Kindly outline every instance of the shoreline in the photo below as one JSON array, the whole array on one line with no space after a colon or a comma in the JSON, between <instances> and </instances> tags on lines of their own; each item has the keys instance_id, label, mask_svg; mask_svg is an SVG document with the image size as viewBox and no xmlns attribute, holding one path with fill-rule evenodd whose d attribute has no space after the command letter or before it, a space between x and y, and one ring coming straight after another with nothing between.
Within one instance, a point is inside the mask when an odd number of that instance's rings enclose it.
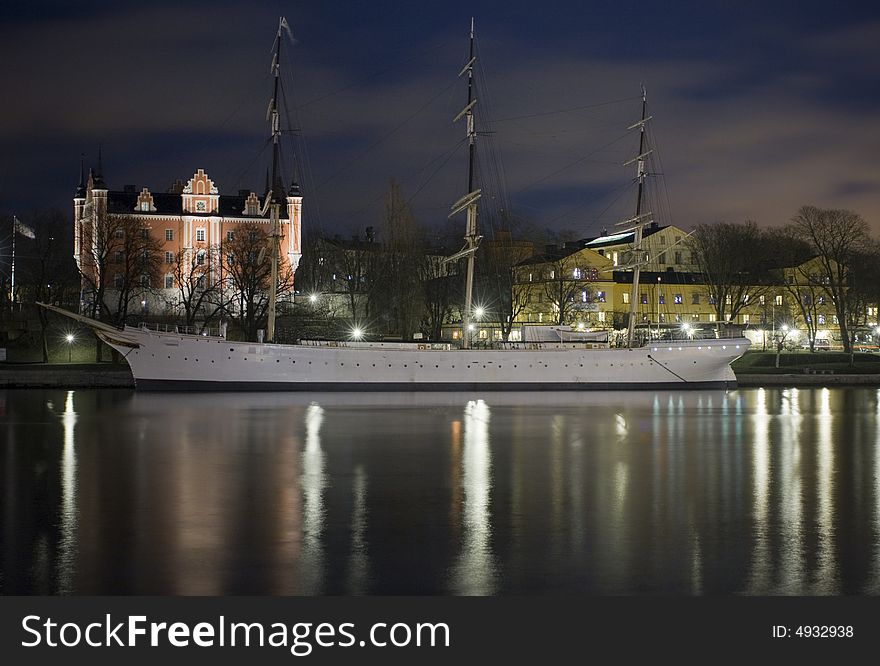
<instances>
[{"instance_id":1,"label":"shoreline","mask_svg":"<svg viewBox=\"0 0 880 666\"><path fill-rule=\"evenodd\" d=\"M54 388L67 389L134 388L134 380L126 364L51 364L33 363L29 364L0 364L0 389ZM880 386L880 374L809 374L805 373L761 374L742 373L737 375L737 385L744 388L761 387L785 387L808 386L812 387L835 386Z\"/></svg>"}]
</instances>

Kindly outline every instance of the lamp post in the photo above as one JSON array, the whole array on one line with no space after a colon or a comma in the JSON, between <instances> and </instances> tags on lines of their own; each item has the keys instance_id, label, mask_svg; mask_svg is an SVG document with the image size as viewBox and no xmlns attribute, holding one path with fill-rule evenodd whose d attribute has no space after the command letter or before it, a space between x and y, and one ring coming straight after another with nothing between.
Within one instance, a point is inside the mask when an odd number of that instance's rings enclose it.
<instances>
[{"instance_id":1,"label":"lamp post","mask_svg":"<svg viewBox=\"0 0 880 666\"><path fill-rule=\"evenodd\" d=\"M71 363L72 361L72 344L76 337L72 334L68 333L65 337L68 347L68 362Z\"/></svg>"}]
</instances>

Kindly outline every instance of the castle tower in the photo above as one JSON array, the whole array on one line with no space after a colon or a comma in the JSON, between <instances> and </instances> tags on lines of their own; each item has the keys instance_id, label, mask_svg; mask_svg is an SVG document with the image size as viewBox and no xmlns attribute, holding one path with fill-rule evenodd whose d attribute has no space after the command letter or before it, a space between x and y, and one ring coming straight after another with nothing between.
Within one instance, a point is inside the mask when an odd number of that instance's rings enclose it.
<instances>
[{"instance_id":1,"label":"castle tower","mask_svg":"<svg viewBox=\"0 0 880 666\"><path fill-rule=\"evenodd\" d=\"M301 241L301 225L302 197L300 186L293 180L289 189L287 196L288 220L289 229L287 234L288 242L287 250L288 260L292 270L295 272L302 256Z\"/></svg>"},{"instance_id":2,"label":"castle tower","mask_svg":"<svg viewBox=\"0 0 880 666\"><path fill-rule=\"evenodd\" d=\"M81 158L79 182L76 189L73 201L74 205L73 214L74 212L74 258L77 264L78 269L82 270L81 259L81 245L82 239L81 232L81 228L86 198L86 188L84 178L84 168L83 159Z\"/></svg>"}]
</instances>

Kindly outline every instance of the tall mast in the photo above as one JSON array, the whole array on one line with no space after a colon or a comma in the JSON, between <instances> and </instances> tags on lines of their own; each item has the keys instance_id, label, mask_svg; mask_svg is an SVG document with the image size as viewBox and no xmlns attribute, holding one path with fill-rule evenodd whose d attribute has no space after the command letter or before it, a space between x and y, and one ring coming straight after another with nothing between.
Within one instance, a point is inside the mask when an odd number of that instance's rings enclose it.
<instances>
[{"instance_id":1,"label":"tall mast","mask_svg":"<svg viewBox=\"0 0 880 666\"><path fill-rule=\"evenodd\" d=\"M275 328L278 270L278 265L280 250L280 208L284 191L279 170L280 154L280 124L278 106L278 99L282 34L287 21L281 16L276 39L276 48L272 65L272 73L274 77L273 95L270 107L270 128L273 146L273 155L271 185L271 190L268 194L271 202L271 221L272 229L270 237L271 271L268 310L267 335L267 342L274 342L275 336Z\"/></svg>"},{"instance_id":2,"label":"tall mast","mask_svg":"<svg viewBox=\"0 0 880 666\"><path fill-rule=\"evenodd\" d=\"M469 148L468 161L468 193L453 205L450 217L464 209L467 211L466 233L464 239L466 244L463 250L455 255L455 258L467 255L467 271L464 308L462 316L462 347L466 349L470 347L470 330L472 315L472 297L475 260L474 255L480 240L477 234L477 202L482 190L474 190L476 134L473 110L475 105L473 67L475 61L474 42L474 20L472 16L470 30L469 55L468 62L458 75L468 74L467 96L467 104L454 120L455 123L464 116L466 120L466 131Z\"/></svg>"},{"instance_id":3,"label":"tall mast","mask_svg":"<svg viewBox=\"0 0 880 666\"><path fill-rule=\"evenodd\" d=\"M641 243L643 239L643 227L650 222L651 213L643 213L644 184L646 175L645 160L650 154L651 150L645 150L645 126L651 118L646 115L647 95L643 85L642 90L642 105L640 121L632 125L627 129L639 129L640 135L638 155L632 160L626 162L624 166L634 163L637 163L637 179L638 185L636 207L634 217L619 224L634 225L633 254L633 278L630 299L630 313L628 326L627 343L628 348L633 346L635 324L638 308L640 268L643 258Z\"/></svg>"}]
</instances>

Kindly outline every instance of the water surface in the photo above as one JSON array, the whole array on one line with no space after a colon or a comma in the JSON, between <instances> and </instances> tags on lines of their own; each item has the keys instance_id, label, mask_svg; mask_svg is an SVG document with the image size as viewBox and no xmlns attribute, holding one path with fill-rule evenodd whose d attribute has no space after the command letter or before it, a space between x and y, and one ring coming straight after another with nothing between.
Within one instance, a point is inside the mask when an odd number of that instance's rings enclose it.
<instances>
[{"instance_id":1,"label":"water surface","mask_svg":"<svg viewBox=\"0 0 880 666\"><path fill-rule=\"evenodd\" d=\"M7 594L600 594L877 594L880 586L880 390L810 388L693 392L350 394L154 394L117 390L25 390L0 392L0 593Z\"/></svg>"}]
</instances>

